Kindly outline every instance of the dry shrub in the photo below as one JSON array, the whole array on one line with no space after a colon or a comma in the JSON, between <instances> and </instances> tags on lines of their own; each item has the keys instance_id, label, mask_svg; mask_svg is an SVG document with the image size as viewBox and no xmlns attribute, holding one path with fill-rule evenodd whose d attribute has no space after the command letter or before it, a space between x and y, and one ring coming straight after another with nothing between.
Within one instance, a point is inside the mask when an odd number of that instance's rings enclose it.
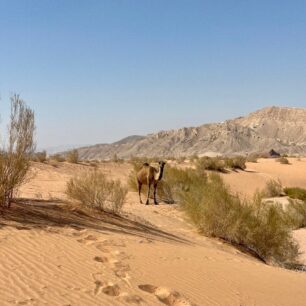
<instances>
[{"instance_id":1,"label":"dry shrub","mask_svg":"<svg viewBox=\"0 0 306 306\"><path fill-rule=\"evenodd\" d=\"M263 205L259 195L251 202L244 202L240 200L238 196L233 196L218 174L211 174L206 183L191 185L189 192L180 192L180 200L183 208L193 222L202 233L208 236L217 237L221 238L231 243L240 245L251 251L264 261L282 266L288 263L295 262L298 255L298 247L292 238L290 232L291 229L287 221L284 217L284 212L280 207L276 206Z\"/></svg>"},{"instance_id":2,"label":"dry shrub","mask_svg":"<svg viewBox=\"0 0 306 306\"><path fill-rule=\"evenodd\" d=\"M265 197L278 197L283 195L284 193L282 185L280 181L280 180L275 181L277 180L270 179L266 184L266 186L263 192L262 196Z\"/></svg>"},{"instance_id":3,"label":"dry shrub","mask_svg":"<svg viewBox=\"0 0 306 306\"><path fill-rule=\"evenodd\" d=\"M223 160L221 158L217 157L208 157L204 156L206 157L199 158L196 163L196 168L197 166L198 171L203 172L206 170L216 171L223 172L225 171L225 164Z\"/></svg>"},{"instance_id":4,"label":"dry shrub","mask_svg":"<svg viewBox=\"0 0 306 306\"><path fill-rule=\"evenodd\" d=\"M47 159L47 153L45 150L41 152L36 152L33 157L33 161L44 163Z\"/></svg>"},{"instance_id":5,"label":"dry shrub","mask_svg":"<svg viewBox=\"0 0 306 306\"><path fill-rule=\"evenodd\" d=\"M54 154L50 156L50 160L51 160L58 162L64 162L65 160L65 158L60 154Z\"/></svg>"},{"instance_id":6,"label":"dry shrub","mask_svg":"<svg viewBox=\"0 0 306 306\"><path fill-rule=\"evenodd\" d=\"M228 168L232 169L236 169L245 170L246 168L246 158L242 156L236 156L238 157L230 158L226 158L225 161L225 166Z\"/></svg>"},{"instance_id":7,"label":"dry shrub","mask_svg":"<svg viewBox=\"0 0 306 306\"><path fill-rule=\"evenodd\" d=\"M122 186L119 180L114 180L108 179L102 172L96 171L89 171L77 177L72 178L67 184L66 193L69 199L75 201L79 204L87 207L96 209L117 214L121 211L122 207L124 204L127 192L126 188Z\"/></svg>"},{"instance_id":8,"label":"dry shrub","mask_svg":"<svg viewBox=\"0 0 306 306\"><path fill-rule=\"evenodd\" d=\"M0 158L0 204L9 208L13 199L14 192L25 182L27 173L29 169L31 156L32 156L35 149L35 145L33 137L35 128L34 113L31 109L27 107L24 101L20 99L19 95L13 95L11 98L11 112L10 121L8 127L8 138L7 145L1 149Z\"/></svg>"},{"instance_id":9,"label":"dry shrub","mask_svg":"<svg viewBox=\"0 0 306 306\"><path fill-rule=\"evenodd\" d=\"M286 164L286 165L290 164L288 159L285 157L279 157L281 158L277 158L276 161L282 164Z\"/></svg>"},{"instance_id":10,"label":"dry shrub","mask_svg":"<svg viewBox=\"0 0 306 306\"><path fill-rule=\"evenodd\" d=\"M69 151L66 155L66 159L69 163L73 163L77 164L79 161L79 154L77 149L76 149Z\"/></svg>"}]
</instances>

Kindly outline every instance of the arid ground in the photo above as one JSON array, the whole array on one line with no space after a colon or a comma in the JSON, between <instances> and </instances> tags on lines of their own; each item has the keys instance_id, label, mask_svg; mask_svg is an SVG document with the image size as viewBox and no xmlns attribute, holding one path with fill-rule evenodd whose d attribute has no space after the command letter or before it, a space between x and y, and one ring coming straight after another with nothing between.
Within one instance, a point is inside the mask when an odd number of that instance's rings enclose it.
<instances>
[{"instance_id":1,"label":"arid ground","mask_svg":"<svg viewBox=\"0 0 306 306\"><path fill-rule=\"evenodd\" d=\"M129 192L124 212L125 218L81 210L64 205L66 180L90 166L64 163L52 164L33 163L31 179L21 190L19 196L24 199L13 205L10 211L4 211L0 219L0 305L177 305L278 305L306 305L306 273L292 271L270 266L221 241L204 237L198 234L193 226L189 224L177 204L169 205L165 204L145 206L138 203L138 195L134 192ZM258 189L263 188L267 179L280 179L284 186L293 186L306 187L306 158L300 160L290 159L291 165L282 165L272 160L261 160L257 163L249 163L246 171L231 172L222 175L227 184L242 196L249 197ZM98 167L112 178L118 178L125 183L132 166L127 163L100 163ZM302 253L306 248L306 230L302 229L294 233L300 244ZM301 258L306 260L305 254L301 253Z\"/></svg>"}]
</instances>

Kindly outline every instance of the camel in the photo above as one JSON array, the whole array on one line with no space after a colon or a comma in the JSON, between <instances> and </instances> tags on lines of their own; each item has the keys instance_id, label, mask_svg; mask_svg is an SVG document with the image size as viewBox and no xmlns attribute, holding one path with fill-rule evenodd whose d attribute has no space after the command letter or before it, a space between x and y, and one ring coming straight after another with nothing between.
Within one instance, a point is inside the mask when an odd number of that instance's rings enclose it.
<instances>
[{"instance_id":1,"label":"camel","mask_svg":"<svg viewBox=\"0 0 306 306\"><path fill-rule=\"evenodd\" d=\"M154 204L158 206L158 203L156 199L156 194L158 182L162 179L164 167L166 163L163 161L159 161L159 168L158 170L152 166L151 167L148 163L144 163L142 167L137 174L137 182L140 202L142 205L141 192L142 185L148 185L148 190L146 204L147 205L149 204L149 200L151 184L154 188Z\"/></svg>"}]
</instances>

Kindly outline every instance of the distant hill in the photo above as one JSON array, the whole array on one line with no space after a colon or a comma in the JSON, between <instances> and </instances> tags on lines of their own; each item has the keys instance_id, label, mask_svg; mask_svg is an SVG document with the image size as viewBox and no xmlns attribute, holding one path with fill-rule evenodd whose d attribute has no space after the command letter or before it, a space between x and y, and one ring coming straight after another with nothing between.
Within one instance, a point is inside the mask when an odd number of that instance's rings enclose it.
<instances>
[{"instance_id":1,"label":"distant hill","mask_svg":"<svg viewBox=\"0 0 306 306\"><path fill-rule=\"evenodd\" d=\"M44 150L50 155L61 152L71 150L85 145L83 144L84 145L76 144L74 145L63 145L51 147L40 147L36 150L38 151L42 151Z\"/></svg>"},{"instance_id":2,"label":"distant hill","mask_svg":"<svg viewBox=\"0 0 306 306\"><path fill-rule=\"evenodd\" d=\"M172 156L189 156L195 154L201 155L232 154L245 154L253 152L268 152L271 148L281 153L294 154L306 154L306 109L299 108L275 107L267 107L245 116L219 123L205 124L198 127L191 127L159 132L145 136L130 136L112 144L100 144L79 148L80 157L84 159L111 159L116 153L119 158L128 158L132 156L145 156L150 157L159 156L163 157Z\"/></svg>"}]
</instances>

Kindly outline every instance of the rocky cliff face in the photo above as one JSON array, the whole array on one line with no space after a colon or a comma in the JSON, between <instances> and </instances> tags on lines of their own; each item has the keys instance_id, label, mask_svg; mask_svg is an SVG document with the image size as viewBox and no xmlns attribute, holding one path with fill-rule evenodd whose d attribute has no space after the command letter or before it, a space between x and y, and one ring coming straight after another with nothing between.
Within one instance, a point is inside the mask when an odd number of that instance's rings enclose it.
<instances>
[{"instance_id":1,"label":"rocky cliff face","mask_svg":"<svg viewBox=\"0 0 306 306\"><path fill-rule=\"evenodd\" d=\"M183 128L175 130L163 131L145 136L131 136L112 144L100 144L79 149L80 157L86 159L107 159L112 158L116 153L119 158L128 158L132 156L146 156L150 157L159 156L163 157L172 156L186 156L194 154L203 155L228 154L244 154L254 152L266 152L273 148L281 153L306 155L306 109L302 109L279 107L268 107L252 113L245 117L241 117L221 123L205 124L198 127Z\"/></svg>"}]
</instances>

